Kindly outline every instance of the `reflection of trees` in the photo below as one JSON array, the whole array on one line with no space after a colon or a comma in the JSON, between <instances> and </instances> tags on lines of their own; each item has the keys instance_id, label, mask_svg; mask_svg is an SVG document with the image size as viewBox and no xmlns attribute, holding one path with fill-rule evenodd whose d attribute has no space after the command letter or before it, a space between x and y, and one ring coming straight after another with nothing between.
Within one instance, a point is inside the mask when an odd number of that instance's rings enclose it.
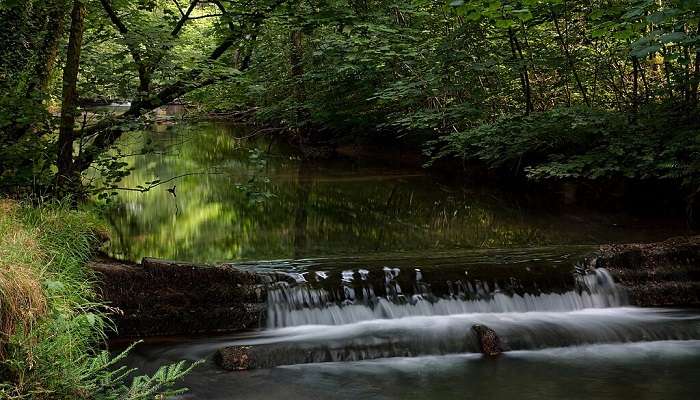
<instances>
[{"instance_id":1,"label":"reflection of trees","mask_svg":"<svg viewBox=\"0 0 700 400\"><path fill-rule=\"evenodd\" d=\"M297 197L294 224L294 258L302 258L306 249L306 235L308 219L307 204L311 190L311 175L310 170L311 166L309 160L305 158L299 164L297 182Z\"/></svg>"},{"instance_id":2,"label":"reflection of trees","mask_svg":"<svg viewBox=\"0 0 700 400\"><path fill-rule=\"evenodd\" d=\"M492 198L465 193L458 190L442 191L427 177L398 178L380 176L387 171L372 172L364 175L352 171L343 163L324 169L326 165L308 161L302 163L285 157L268 157L267 172L272 180L260 189L272 192L275 196L262 202L251 202L246 193L235 188L235 183L244 182L258 170L250 164L247 148L241 148L230 131L220 125L201 124L176 127L167 132L151 134L155 144L163 147L177 140L184 142L173 155L155 154L135 157L131 164L135 171L121 184L133 187L146 181L215 168L224 174L185 177L177 181L180 214L176 215L174 198L161 186L145 194L127 192L121 195L122 204L111 216L115 232L113 247L121 254L135 259L145 256L208 261L239 259L262 259L412 250L522 246L562 242L582 242L573 231L558 225L559 219L528 216ZM258 143L260 148L265 151L267 143Z\"/></svg>"}]
</instances>

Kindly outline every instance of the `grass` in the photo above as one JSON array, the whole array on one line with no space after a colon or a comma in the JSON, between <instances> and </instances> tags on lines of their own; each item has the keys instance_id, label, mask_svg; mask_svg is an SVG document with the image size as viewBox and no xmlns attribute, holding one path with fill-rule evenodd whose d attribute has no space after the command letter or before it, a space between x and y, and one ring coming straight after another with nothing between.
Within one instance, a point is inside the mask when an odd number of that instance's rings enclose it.
<instances>
[{"instance_id":1,"label":"grass","mask_svg":"<svg viewBox=\"0 0 700 400\"><path fill-rule=\"evenodd\" d=\"M134 377L135 370L116 366L127 353L112 358L104 349L105 331L110 325L106 312L94 290L95 279L86 264L104 229L96 214L88 210L73 210L61 204L32 207L0 198L0 399L130 399L135 400L161 398L179 392L170 388L195 365L180 363L163 367L151 377L142 376Z\"/></svg>"}]
</instances>

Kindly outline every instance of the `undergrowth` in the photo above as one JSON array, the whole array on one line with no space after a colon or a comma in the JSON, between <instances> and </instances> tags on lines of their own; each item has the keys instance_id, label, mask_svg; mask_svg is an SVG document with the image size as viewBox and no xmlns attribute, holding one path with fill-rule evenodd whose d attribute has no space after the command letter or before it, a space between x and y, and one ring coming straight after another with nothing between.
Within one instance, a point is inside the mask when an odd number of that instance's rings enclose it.
<instances>
[{"instance_id":1,"label":"undergrowth","mask_svg":"<svg viewBox=\"0 0 700 400\"><path fill-rule=\"evenodd\" d=\"M152 376L134 376L136 371L120 365L127 352L113 357L104 347L105 331L111 325L105 309L94 292L94 277L85 265L98 241L97 235L103 228L99 219L90 210L72 210L64 204L57 204L32 207L0 199L0 399L124 399L141 400L161 398L180 393L182 389L172 389L177 381L194 367L183 362L162 367Z\"/></svg>"}]
</instances>

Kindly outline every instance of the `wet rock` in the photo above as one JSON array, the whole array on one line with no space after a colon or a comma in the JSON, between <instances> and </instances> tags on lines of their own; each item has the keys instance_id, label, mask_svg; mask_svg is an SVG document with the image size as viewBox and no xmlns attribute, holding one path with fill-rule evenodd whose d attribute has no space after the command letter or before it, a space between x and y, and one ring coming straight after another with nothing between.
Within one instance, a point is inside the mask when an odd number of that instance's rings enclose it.
<instances>
[{"instance_id":1,"label":"wet rock","mask_svg":"<svg viewBox=\"0 0 700 400\"><path fill-rule=\"evenodd\" d=\"M700 306L700 236L673 238L657 243L608 245L602 246L598 252L587 258L586 263L587 268L606 268L621 286L626 289L630 303L637 306Z\"/></svg>"},{"instance_id":2,"label":"wet rock","mask_svg":"<svg viewBox=\"0 0 700 400\"><path fill-rule=\"evenodd\" d=\"M501 354L504 350L500 338L494 330L484 325L477 324L472 326L472 330L476 334L479 344L480 351L485 355L493 357Z\"/></svg>"},{"instance_id":3,"label":"wet rock","mask_svg":"<svg viewBox=\"0 0 700 400\"><path fill-rule=\"evenodd\" d=\"M117 326L117 334L122 337L138 337L235 331L260 327L263 319L268 284L277 278L239 270L232 266L215 266L146 258L139 264L132 263L106 258L99 258L91 261L90 266L97 273L99 285L98 291L114 312L112 316Z\"/></svg>"},{"instance_id":4,"label":"wet rock","mask_svg":"<svg viewBox=\"0 0 700 400\"><path fill-rule=\"evenodd\" d=\"M219 349L215 355L215 361L223 369L230 371L242 371L246 370L270 368L287 365L315 363L356 361L396 357L410 357L428 353L421 353L419 347L406 343L376 343L354 344L335 342L285 342L250 345L239 345L229 346Z\"/></svg>"},{"instance_id":5,"label":"wet rock","mask_svg":"<svg viewBox=\"0 0 700 400\"><path fill-rule=\"evenodd\" d=\"M217 351L215 358L218 365L225 370L234 371L239 371L252 369L256 368L256 360L254 346L228 346Z\"/></svg>"}]
</instances>

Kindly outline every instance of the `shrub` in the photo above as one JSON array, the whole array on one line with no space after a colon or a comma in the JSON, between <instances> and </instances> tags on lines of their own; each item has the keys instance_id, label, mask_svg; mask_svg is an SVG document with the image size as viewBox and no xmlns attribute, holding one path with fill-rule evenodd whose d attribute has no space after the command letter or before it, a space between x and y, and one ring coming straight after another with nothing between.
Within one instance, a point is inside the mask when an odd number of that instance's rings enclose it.
<instances>
[{"instance_id":1,"label":"shrub","mask_svg":"<svg viewBox=\"0 0 700 400\"><path fill-rule=\"evenodd\" d=\"M508 169L536 180L555 178L608 179L624 178L635 179L671 179L689 188L697 187L700 180L700 137L697 126L681 120L671 118L668 114L650 108L635 116L615 112L579 107L571 107L527 115L504 117L493 122L446 136L437 143L434 159L445 157L454 157L481 162L491 168Z\"/></svg>"}]
</instances>

